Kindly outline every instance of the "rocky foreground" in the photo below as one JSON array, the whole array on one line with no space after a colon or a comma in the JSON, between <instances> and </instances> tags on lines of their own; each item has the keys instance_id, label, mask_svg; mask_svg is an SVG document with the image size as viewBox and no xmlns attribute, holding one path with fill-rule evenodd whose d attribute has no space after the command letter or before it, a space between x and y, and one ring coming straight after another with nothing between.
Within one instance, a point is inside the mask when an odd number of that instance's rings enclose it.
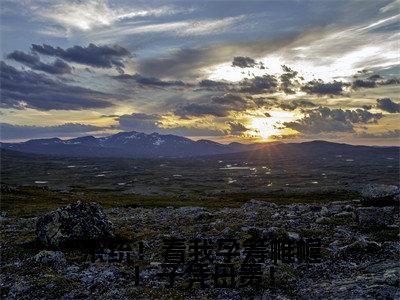
<instances>
[{"instance_id":1,"label":"rocky foreground","mask_svg":"<svg viewBox=\"0 0 400 300\"><path fill-rule=\"evenodd\" d=\"M360 198L352 201L339 201L324 205L308 205L304 204L280 205L264 201L253 200L238 208L227 208L220 210L210 210L200 207L162 208L115 208L104 211L98 204L74 203L38 218L2 218L1 299L36 299L51 298L74 299L99 298L103 299L166 298L198 299L295 298L386 298L393 299L400 298L399 277L400 268L399 219L399 191L398 187L378 186L367 186ZM212 242L222 238L244 241L249 238L267 239L276 238L294 241L316 238L321 239L321 263L298 262L277 264L274 283L270 280L268 272L263 276L261 287L213 288L212 284L207 288L190 288L185 274L176 280L174 288L167 288L168 280L159 276L162 259L162 244L164 239L174 237L185 239L208 239ZM104 256L89 256L87 247L96 243L105 246L99 241L111 241L122 244L143 242L143 251L139 261L133 264L127 260L114 261ZM139 286L135 281L137 274L134 266L139 266ZM136 259L137 249L133 248L132 260Z\"/></svg>"}]
</instances>

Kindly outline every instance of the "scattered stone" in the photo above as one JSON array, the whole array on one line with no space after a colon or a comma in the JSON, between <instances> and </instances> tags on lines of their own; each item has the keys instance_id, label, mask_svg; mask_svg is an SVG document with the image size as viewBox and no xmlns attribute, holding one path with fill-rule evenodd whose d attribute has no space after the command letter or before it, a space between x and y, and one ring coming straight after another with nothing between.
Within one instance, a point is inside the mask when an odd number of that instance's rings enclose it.
<instances>
[{"instance_id":1,"label":"scattered stone","mask_svg":"<svg viewBox=\"0 0 400 300\"><path fill-rule=\"evenodd\" d=\"M358 223L361 227L368 228L377 228L386 227L393 224L394 220L394 216L395 212L393 207L359 207L355 213L355 217Z\"/></svg>"},{"instance_id":2,"label":"scattered stone","mask_svg":"<svg viewBox=\"0 0 400 300\"><path fill-rule=\"evenodd\" d=\"M366 186L365 186L361 192L362 197L361 202L364 206L382 206L395 205L399 203L400 197L400 188L396 186L392 185L371 184Z\"/></svg>"},{"instance_id":3,"label":"scattered stone","mask_svg":"<svg viewBox=\"0 0 400 300\"><path fill-rule=\"evenodd\" d=\"M314 221L318 224L325 224L329 222L330 218L324 217L320 217L318 218Z\"/></svg>"},{"instance_id":4,"label":"scattered stone","mask_svg":"<svg viewBox=\"0 0 400 300\"><path fill-rule=\"evenodd\" d=\"M61 208L60 208L41 217L37 220L36 227L36 233L39 241L48 246L59 246L64 243L82 240L94 240L112 236L112 229L111 224L108 220L101 206L96 203L84 203L78 202Z\"/></svg>"},{"instance_id":5,"label":"scattered stone","mask_svg":"<svg viewBox=\"0 0 400 300\"><path fill-rule=\"evenodd\" d=\"M363 236L356 241L339 249L339 253L338 251L339 256L353 255L357 255L365 253L372 253L378 251L382 248L382 244L372 241L370 241L366 240Z\"/></svg>"},{"instance_id":6,"label":"scattered stone","mask_svg":"<svg viewBox=\"0 0 400 300\"><path fill-rule=\"evenodd\" d=\"M349 218L353 216L353 214L352 213L347 211L343 211L343 212L338 213L333 216L336 218Z\"/></svg>"}]
</instances>

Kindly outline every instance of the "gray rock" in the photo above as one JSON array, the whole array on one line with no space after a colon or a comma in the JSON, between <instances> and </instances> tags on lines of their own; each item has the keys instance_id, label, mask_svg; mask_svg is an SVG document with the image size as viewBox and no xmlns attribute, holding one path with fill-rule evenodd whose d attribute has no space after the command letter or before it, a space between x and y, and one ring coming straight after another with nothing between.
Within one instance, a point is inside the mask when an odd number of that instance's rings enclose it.
<instances>
[{"instance_id":1,"label":"gray rock","mask_svg":"<svg viewBox=\"0 0 400 300\"><path fill-rule=\"evenodd\" d=\"M295 241L299 241L300 239L300 235L298 233L294 232L288 232L287 236L289 240Z\"/></svg>"},{"instance_id":2,"label":"gray rock","mask_svg":"<svg viewBox=\"0 0 400 300\"><path fill-rule=\"evenodd\" d=\"M270 240L277 239L287 239L288 237L288 232L283 228L273 227L269 227L269 228L263 231L263 238Z\"/></svg>"},{"instance_id":3,"label":"gray rock","mask_svg":"<svg viewBox=\"0 0 400 300\"><path fill-rule=\"evenodd\" d=\"M399 202L400 188L396 186L392 185L371 184L366 186L365 186L361 192L362 200L361 198L361 203L366 206L380 206L395 205Z\"/></svg>"},{"instance_id":4,"label":"gray rock","mask_svg":"<svg viewBox=\"0 0 400 300\"><path fill-rule=\"evenodd\" d=\"M389 285L395 286L399 286L400 282L400 273L399 269L391 269L393 270L388 270L384 273L383 278L384 282Z\"/></svg>"},{"instance_id":5,"label":"gray rock","mask_svg":"<svg viewBox=\"0 0 400 300\"><path fill-rule=\"evenodd\" d=\"M382 227L386 227L393 224L395 212L393 207L361 207L356 210L355 215L357 221L360 226L365 228Z\"/></svg>"},{"instance_id":6,"label":"gray rock","mask_svg":"<svg viewBox=\"0 0 400 300\"><path fill-rule=\"evenodd\" d=\"M350 212L344 211L339 213L338 213L333 216L336 218L351 218L353 214Z\"/></svg>"},{"instance_id":7,"label":"gray rock","mask_svg":"<svg viewBox=\"0 0 400 300\"><path fill-rule=\"evenodd\" d=\"M260 227L250 226L244 226L240 229L244 232L250 235L254 238L262 238L263 233L263 229L259 228Z\"/></svg>"},{"instance_id":8,"label":"gray rock","mask_svg":"<svg viewBox=\"0 0 400 300\"><path fill-rule=\"evenodd\" d=\"M101 206L96 203L82 203L79 202L60 208L41 217L37 220L36 227L36 233L39 241L48 246L58 246L65 243L82 240L93 240L112 236L112 229L111 224L108 220Z\"/></svg>"},{"instance_id":9,"label":"gray rock","mask_svg":"<svg viewBox=\"0 0 400 300\"><path fill-rule=\"evenodd\" d=\"M337 214L343 212L343 206L341 205L333 205L328 207L328 214L329 216Z\"/></svg>"},{"instance_id":10,"label":"gray rock","mask_svg":"<svg viewBox=\"0 0 400 300\"><path fill-rule=\"evenodd\" d=\"M47 251L45 250L38 253L38 254L34 256L34 260L41 263L46 264L52 265L53 266L57 266L57 267L65 264L66 260L64 254L60 251Z\"/></svg>"},{"instance_id":11,"label":"gray rock","mask_svg":"<svg viewBox=\"0 0 400 300\"><path fill-rule=\"evenodd\" d=\"M379 251L382 247L383 246L379 243L372 241L370 241L366 240L363 236L356 241L339 249L338 254L339 256L343 256L355 254L355 255L359 254L368 253Z\"/></svg>"}]
</instances>

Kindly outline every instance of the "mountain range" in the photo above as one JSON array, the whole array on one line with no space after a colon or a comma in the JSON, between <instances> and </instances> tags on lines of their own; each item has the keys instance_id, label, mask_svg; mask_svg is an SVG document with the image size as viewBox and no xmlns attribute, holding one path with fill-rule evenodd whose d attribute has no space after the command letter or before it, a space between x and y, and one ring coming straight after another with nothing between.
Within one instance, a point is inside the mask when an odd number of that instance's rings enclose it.
<instances>
[{"instance_id":1,"label":"mountain range","mask_svg":"<svg viewBox=\"0 0 400 300\"><path fill-rule=\"evenodd\" d=\"M273 143L245 144L237 143L223 144L208 140L202 140L194 141L184 137L173 135L164 135L156 133L148 134L132 131L130 132L122 132L109 136L97 138L93 136L89 136L81 137L65 140L59 138L39 139L35 139L18 143L0 143L0 147L4 149L28 153L54 155L77 157L121 157L144 158L171 157L190 157L212 155L227 155L251 152L255 156L273 155L278 156L284 152L286 156L317 155L329 153L335 153L356 152L357 154L376 152L377 154L391 152L395 155L399 153L399 147L379 147L357 146L320 141L316 141L299 143Z\"/></svg>"},{"instance_id":2,"label":"mountain range","mask_svg":"<svg viewBox=\"0 0 400 300\"><path fill-rule=\"evenodd\" d=\"M134 131L129 132L122 132L109 136L97 138L93 136L87 136L64 140L59 138L39 139L35 139L17 143L1 143L0 148L5 149L29 153L81 157L184 157L241 152L259 148L263 144L248 144L232 143L227 145L207 140L202 140L194 141L184 137L173 135L162 135L157 133L147 134Z\"/></svg>"}]
</instances>

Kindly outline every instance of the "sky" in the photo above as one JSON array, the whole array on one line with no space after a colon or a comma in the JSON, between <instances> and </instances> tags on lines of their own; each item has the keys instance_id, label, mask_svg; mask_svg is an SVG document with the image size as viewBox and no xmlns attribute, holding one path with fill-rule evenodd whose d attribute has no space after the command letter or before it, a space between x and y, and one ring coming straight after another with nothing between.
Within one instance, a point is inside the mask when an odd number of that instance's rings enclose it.
<instances>
[{"instance_id":1,"label":"sky","mask_svg":"<svg viewBox=\"0 0 400 300\"><path fill-rule=\"evenodd\" d=\"M0 69L1 117L0 136L3 143L53 137L70 138L89 135L104 136L123 131L182 135L196 140L208 139L223 143L235 142L292 142L317 140L381 146L400 145L399 52L399 0L307 1L115 1L98 0L78 1L53 0L1 0Z\"/></svg>"}]
</instances>

